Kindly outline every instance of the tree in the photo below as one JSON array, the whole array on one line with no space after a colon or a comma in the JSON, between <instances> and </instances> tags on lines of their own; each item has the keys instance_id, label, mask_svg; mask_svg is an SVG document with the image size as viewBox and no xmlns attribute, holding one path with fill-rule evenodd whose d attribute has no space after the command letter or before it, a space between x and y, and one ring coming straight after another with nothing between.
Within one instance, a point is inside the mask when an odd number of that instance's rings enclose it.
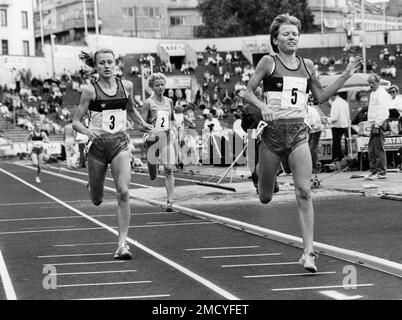
<instances>
[{"instance_id":1,"label":"tree","mask_svg":"<svg viewBox=\"0 0 402 320\"><path fill-rule=\"evenodd\" d=\"M313 21L314 17L307 3L307 0L214 0L199 0L198 10L203 18L204 24L197 29L196 36L201 37L220 37L243 36L262 34L267 34L269 31L269 27L275 16L284 13L288 13L295 16L301 20L303 32L308 32L314 28Z\"/></svg>"}]
</instances>

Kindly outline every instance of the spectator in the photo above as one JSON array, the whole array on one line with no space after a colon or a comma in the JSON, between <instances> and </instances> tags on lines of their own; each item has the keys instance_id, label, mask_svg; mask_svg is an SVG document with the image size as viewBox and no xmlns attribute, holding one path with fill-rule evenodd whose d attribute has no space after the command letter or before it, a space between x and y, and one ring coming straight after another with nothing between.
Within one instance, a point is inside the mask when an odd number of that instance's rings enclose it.
<instances>
[{"instance_id":1,"label":"spectator","mask_svg":"<svg viewBox=\"0 0 402 320\"><path fill-rule=\"evenodd\" d=\"M391 109L395 109L400 113L398 114L402 115L402 97L399 93L399 89L398 86L394 85L391 85L388 91L389 91L390 94L392 98L391 105Z\"/></svg>"},{"instance_id":2,"label":"spectator","mask_svg":"<svg viewBox=\"0 0 402 320\"><path fill-rule=\"evenodd\" d=\"M219 133L222 131L222 127L218 119L214 118L212 113L209 112L206 117L208 117L207 118L204 123L204 130L207 132L215 133Z\"/></svg>"},{"instance_id":3,"label":"spectator","mask_svg":"<svg viewBox=\"0 0 402 320\"><path fill-rule=\"evenodd\" d=\"M344 156L341 145L342 137L348 138L348 128L350 124L350 112L348 103L337 94L334 94L329 100L331 107L330 117L328 118L328 122L331 127L333 137L332 152L333 160L335 163L342 160ZM345 146L347 146L346 138L345 140Z\"/></svg>"},{"instance_id":4,"label":"spectator","mask_svg":"<svg viewBox=\"0 0 402 320\"><path fill-rule=\"evenodd\" d=\"M397 57L400 57L402 54L400 45L398 45L400 44L396 45L396 49L395 54Z\"/></svg>"},{"instance_id":5,"label":"spectator","mask_svg":"<svg viewBox=\"0 0 402 320\"><path fill-rule=\"evenodd\" d=\"M247 133L243 130L241 125L242 121L242 117L240 113L236 112L234 114L235 120L233 124L233 132L235 135L235 139L238 139L238 137L243 140L244 140L247 135Z\"/></svg>"},{"instance_id":6,"label":"spectator","mask_svg":"<svg viewBox=\"0 0 402 320\"><path fill-rule=\"evenodd\" d=\"M321 134L323 126L322 118L318 111L316 106L312 103L308 103L307 108L307 113L306 122L309 127L309 138L308 142L309 144L312 161L312 171L315 176L315 179L317 179L317 173L319 172L318 161L318 147Z\"/></svg>"},{"instance_id":7,"label":"spectator","mask_svg":"<svg viewBox=\"0 0 402 320\"><path fill-rule=\"evenodd\" d=\"M223 78L223 82L230 82L230 77L231 79L230 72L228 71L224 73Z\"/></svg>"},{"instance_id":8,"label":"spectator","mask_svg":"<svg viewBox=\"0 0 402 320\"><path fill-rule=\"evenodd\" d=\"M356 98L358 100L361 107L359 108L358 112L355 117L352 121L352 125L355 132L356 133L360 132L359 131L357 125L361 122L367 121L368 109L368 97L367 92L363 91L361 91L357 93Z\"/></svg>"},{"instance_id":9,"label":"spectator","mask_svg":"<svg viewBox=\"0 0 402 320\"><path fill-rule=\"evenodd\" d=\"M202 53L200 52L198 52L197 55L197 60L198 64L201 64L202 63L204 58Z\"/></svg>"},{"instance_id":10,"label":"spectator","mask_svg":"<svg viewBox=\"0 0 402 320\"><path fill-rule=\"evenodd\" d=\"M230 64L232 62L232 58L233 58L232 54L228 51L226 54L225 58L226 62Z\"/></svg>"},{"instance_id":11,"label":"spectator","mask_svg":"<svg viewBox=\"0 0 402 320\"><path fill-rule=\"evenodd\" d=\"M387 166L385 149L384 124L389 115L389 107L391 104L391 98L384 88L380 86L380 77L375 74L371 74L368 80L371 91L369 100L368 115L368 120L372 125L368 149L368 153L371 173L367 178L367 180L381 179L385 179Z\"/></svg>"},{"instance_id":12,"label":"spectator","mask_svg":"<svg viewBox=\"0 0 402 320\"><path fill-rule=\"evenodd\" d=\"M133 76L137 76L139 75L139 71L140 71L137 65L133 65L132 67L131 65L131 75Z\"/></svg>"}]
</instances>

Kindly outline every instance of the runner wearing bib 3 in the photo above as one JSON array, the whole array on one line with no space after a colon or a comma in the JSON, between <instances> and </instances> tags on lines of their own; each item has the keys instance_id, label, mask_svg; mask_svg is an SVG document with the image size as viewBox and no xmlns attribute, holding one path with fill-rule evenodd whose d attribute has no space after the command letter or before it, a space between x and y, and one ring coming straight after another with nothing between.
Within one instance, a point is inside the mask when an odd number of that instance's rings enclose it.
<instances>
[{"instance_id":1,"label":"runner wearing bib 3","mask_svg":"<svg viewBox=\"0 0 402 320\"><path fill-rule=\"evenodd\" d=\"M103 49L96 52L93 56L84 52L79 57L89 66L96 69L99 74L99 80L90 82L92 83L84 88L78 108L73 121L73 128L77 131L88 136L89 140L87 148L87 162L89 180L88 187L89 195L94 205L98 206L102 203L105 178L109 163L111 167L111 173L116 186L118 207L117 214L119 231L118 240L118 247L114 255L114 259L128 260L133 258L126 241L130 219L129 185L131 180L131 154L128 147L129 139L125 131L126 127L127 115L146 130L150 130L154 128L145 123L138 112L134 107L133 96L133 84L129 81L125 81L114 77L115 59L114 53L108 49ZM83 123L87 113L90 125L87 129Z\"/></svg>"}]
</instances>

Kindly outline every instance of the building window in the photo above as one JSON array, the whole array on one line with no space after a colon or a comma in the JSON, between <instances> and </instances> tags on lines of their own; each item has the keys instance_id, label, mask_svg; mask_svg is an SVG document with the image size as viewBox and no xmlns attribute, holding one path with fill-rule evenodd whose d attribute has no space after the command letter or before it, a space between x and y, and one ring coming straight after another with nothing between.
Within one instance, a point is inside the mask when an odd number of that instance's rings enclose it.
<instances>
[{"instance_id":1,"label":"building window","mask_svg":"<svg viewBox=\"0 0 402 320\"><path fill-rule=\"evenodd\" d=\"M5 9L0 9L0 26L4 26L3 27L7 26L7 10Z\"/></svg>"},{"instance_id":2,"label":"building window","mask_svg":"<svg viewBox=\"0 0 402 320\"><path fill-rule=\"evenodd\" d=\"M134 15L134 7L123 7L123 16L129 17L133 17Z\"/></svg>"},{"instance_id":3,"label":"building window","mask_svg":"<svg viewBox=\"0 0 402 320\"><path fill-rule=\"evenodd\" d=\"M184 24L184 18L181 16L171 16L170 18L171 26L185 25Z\"/></svg>"},{"instance_id":4,"label":"building window","mask_svg":"<svg viewBox=\"0 0 402 320\"><path fill-rule=\"evenodd\" d=\"M149 17L155 17L159 16L159 8L157 7L145 7L143 8L144 14L144 16Z\"/></svg>"},{"instance_id":5,"label":"building window","mask_svg":"<svg viewBox=\"0 0 402 320\"><path fill-rule=\"evenodd\" d=\"M29 53L29 41L24 40L23 43L23 55L27 56L31 55Z\"/></svg>"},{"instance_id":6,"label":"building window","mask_svg":"<svg viewBox=\"0 0 402 320\"><path fill-rule=\"evenodd\" d=\"M28 29L28 13L25 11L23 11L21 12L22 16L22 28L24 29Z\"/></svg>"},{"instance_id":7,"label":"building window","mask_svg":"<svg viewBox=\"0 0 402 320\"><path fill-rule=\"evenodd\" d=\"M3 55L7 55L9 54L8 49L8 40L3 40L1 41L2 47L2 53Z\"/></svg>"}]
</instances>

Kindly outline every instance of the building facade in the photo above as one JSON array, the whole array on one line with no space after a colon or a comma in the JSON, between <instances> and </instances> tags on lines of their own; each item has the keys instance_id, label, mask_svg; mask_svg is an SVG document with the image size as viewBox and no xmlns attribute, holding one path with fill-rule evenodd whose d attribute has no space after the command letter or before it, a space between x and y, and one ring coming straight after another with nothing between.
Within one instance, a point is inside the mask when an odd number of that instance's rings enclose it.
<instances>
[{"instance_id":1,"label":"building facade","mask_svg":"<svg viewBox=\"0 0 402 320\"><path fill-rule=\"evenodd\" d=\"M43 36L44 43L49 43L51 34L55 34L56 43L63 44L84 44L86 30L91 33L95 32L94 4L94 0L33 0L34 15L35 37L37 48L40 48ZM41 21L40 10L42 6L42 24ZM84 10L86 14L84 17Z\"/></svg>"},{"instance_id":2,"label":"building facade","mask_svg":"<svg viewBox=\"0 0 402 320\"><path fill-rule=\"evenodd\" d=\"M1 42L0 55L27 56L35 56L33 16L33 9L31 1L4 0L0 0L0 40Z\"/></svg>"}]
</instances>

